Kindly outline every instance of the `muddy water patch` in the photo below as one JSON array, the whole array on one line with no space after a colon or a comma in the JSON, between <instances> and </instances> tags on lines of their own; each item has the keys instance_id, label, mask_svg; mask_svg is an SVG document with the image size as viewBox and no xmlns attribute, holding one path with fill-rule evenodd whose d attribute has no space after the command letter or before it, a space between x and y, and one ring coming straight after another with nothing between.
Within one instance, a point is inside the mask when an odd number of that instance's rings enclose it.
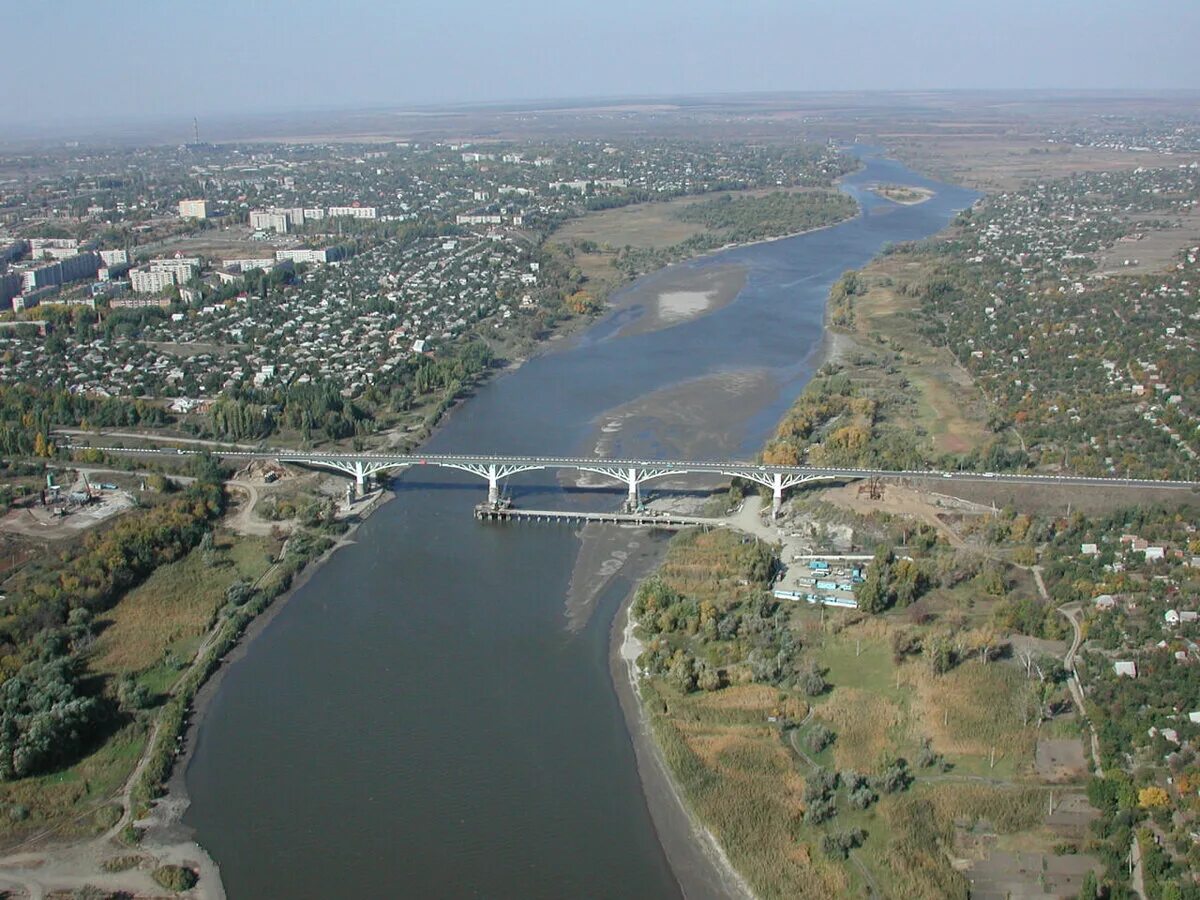
<instances>
[{"instance_id":1,"label":"muddy water patch","mask_svg":"<svg viewBox=\"0 0 1200 900\"><path fill-rule=\"evenodd\" d=\"M774 398L779 386L769 370L735 370L693 379L654 391L605 412L596 418L583 455L603 459L670 459L711 460L735 458L746 433L746 423ZM602 591L634 558L642 556L647 531L590 524L581 530L581 546L574 566L565 605L568 628L578 630L586 624ZM642 499L654 508L695 514L708 501L710 493L728 480L719 477L682 475L662 478L641 485ZM564 472L559 478L564 485L610 489L614 508L626 498L623 487L611 477L595 473Z\"/></svg>"}]
</instances>

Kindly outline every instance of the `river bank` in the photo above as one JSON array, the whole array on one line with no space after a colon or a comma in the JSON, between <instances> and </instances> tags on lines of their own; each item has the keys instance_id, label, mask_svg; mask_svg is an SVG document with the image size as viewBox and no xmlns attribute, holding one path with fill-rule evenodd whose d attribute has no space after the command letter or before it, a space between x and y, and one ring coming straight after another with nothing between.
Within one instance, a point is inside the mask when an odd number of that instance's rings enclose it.
<instances>
[{"instance_id":1,"label":"river bank","mask_svg":"<svg viewBox=\"0 0 1200 900\"><path fill-rule=\"evenodd\" d=\"M632 590L622 604L612 623L611 675L629 730L644 794L660 840L685 898L689 900L753 900L755 894L730 862L719 842L689 808L653 734L639 690L637 659L645 647L634 634L630 608L634 597Z\"/></svg>"},{"instance_id":2,"label":"river bank","mask_svg":"<svg viewBox=\"0 0 1200 900\"><path fill-rule=\"evenodd\" d=\"M230 663L245 655L253 639L281 613L291 598L335 552L353 542L355 531L393 494L383 489L358 502L351 511L353 522L330 548L305 566L286 591L274 598L262 613L254 617L197 692L182 734L167 734L160 715L146 739L144 751L117 799L124 812L116 822L98 837L56 845L52 833L0 856L0 887L19 890L32 897L59 891L76 891L89 887L144 896L162 896L163 888L151 877L154 867L173 864L196 872L200 879L191 894L201 900L224 900L226 895L217 863L181 822L189 802L183 775L194 748L196 731ZM164 742L178 744L172 770L164 792L141 817L136 814L145 773L157 748ZM189 669L179 676L182 684L193 671L206 665L212 647L221 639L228 623L221 617L203 641ZM130 861L113 870L111 860ZM130 842L128 835L137 833L139 839Z\"/></svg>"}]
</instances>

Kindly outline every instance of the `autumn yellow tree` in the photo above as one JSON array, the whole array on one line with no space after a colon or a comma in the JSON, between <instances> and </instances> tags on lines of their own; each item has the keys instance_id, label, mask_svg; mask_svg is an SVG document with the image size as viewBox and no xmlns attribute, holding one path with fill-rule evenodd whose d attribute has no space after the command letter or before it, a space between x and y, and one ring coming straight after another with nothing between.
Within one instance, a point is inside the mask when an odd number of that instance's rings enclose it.
<instances>
[{"instance_id":1,"label":"autumn yellow tree","mask_svg":"<svg viewBox=\"0 0 1200 900\"><path fill-rule=\"evenodd\" d=\"M1148 809L1165 808L1169 803L1169 797L1166 791L1162 788L1155 786L1149 786L1139 790L1138 795L1138 803L1141 808Z\"/></svg>"},{"instance_id":2,"label":"autumn yellow tree","mask_svg":"<svg viewBox=\"0 0 1200 900\"><path fill-rule=\"evenodd\" d=\"M594 296L589 292L584 290L580 290L571 295L566 301L569 309L574 313L579 315L590 314L598 310L599 306Z\"/></svg>"},{"instance_id":3,"label":"autumn yellow tree","mask_svg":"<svg viewBox=\"0 0 1200 900\"><path fill-rule=\"evenodd\" d=\"M768 465L792 466L800 463L799 453L795 447L789 444L781 442L774 442L763 451L763 462Z\"/></svg>"}]
</instances>

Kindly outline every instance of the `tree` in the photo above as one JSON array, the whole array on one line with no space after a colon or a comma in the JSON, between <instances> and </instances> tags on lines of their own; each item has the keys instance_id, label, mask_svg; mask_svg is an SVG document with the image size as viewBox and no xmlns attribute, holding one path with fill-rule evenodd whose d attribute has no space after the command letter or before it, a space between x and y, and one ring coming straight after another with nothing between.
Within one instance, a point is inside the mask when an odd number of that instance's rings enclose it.
<instances>
[{"instance_id":1,"label":"tree","mask_svg":"<svg viewBox=\"0 0 1200 900\"><path fill-rule=\"evenodd\" d=\"M892 583L895 596L895 602L898 607L903 608L915 601L924 591L926 587L926 581L924 573L916 562L910 559L902 559L897 561L892 568Z\"/></svg>"},{"instance_id":2,"label":"tree","mask_svg":"<svg viewBox=\"0 0 1200 900\"><path fill-rule=\"evenodd\" d=\"M168 864L159 867L153 871L152 875L155 881L164 888L177 892L187 891L196 885L198 878L195 870L172 864Z\"/></svg>"},{"instance_id":3,"label":"tree","mask_svg":"<svg viewBox=\"0 0 1200 900\"><path fill-rule=\"evenodd\" d=\"M834 832L824 836L822 842L822 850L831 858L845 860L851 850L861 845L865 838L865 831L857 828Z\"/></svg>"},{"instance_id":4,"label":"tree","mask_svg":"<svg viewBox=\"0 0 1200 900\"><path fill-rule=\"evenodd\" d=\"M891 548L882 544L876 551L873 560L869 565L863 581L854 586L854 595L860 609L871 614L877 614L883 612L893 604L895 596L891 589L893 554Z\"/></svg>"},{"instance_id":5,"label":"tree","mask_svg":"<svg viewBox=\"0 0 1200 900\"><path fill-rule=\"evenodd\" d=\"M253 592L252 585L243 579L237 579L227 588L226 595L226 602L235 606L240 606L249 600Z\"/></svg>"},{"instance_id":6,"label":"tree","mask_svg":"<svg viewBox=\"0 0 1200 900\"><path fill-rule=\"evenodd\" d=\"M828 684L820 668L814 663L799 677L799 685L806 695L810 697L818 696L827 690Z\"/></svg>"},{"instance_id":7,"label":"tree","mask_svg":"<svg viewBox=\"0 0 1200 900\"><path fill-rule=\"evenodd\" d=\"M949 639L943 635L934 639L929 649L929 661L932 672L936 675L944 674L954 667L956 657L953 647Z\"/></svg>"},{"instance_id":8,"label":"tree","mask_svg":"<svg viewBox=\"0 0 1200 900\"><path fill-rule=\"evenodd\" d=\"M1144 809L1156 809L1168 807L1170 800L1169 796L1163 788L1155 786L1149 786L1139 790L1138 795L1138 806Z\"/></svg>"},{"instance_id":9,"label":"tree","mask_svg":"<svg viewBox=\"0 0 1200 900\"><path fill-rule=\"evenodd\" d=\"M721 686L721 678L718 670L706 661L697 661L696 685L702 690L709 692L718 690Z\"/></svg>"},{"instance_id":10,"label":"tree","mask_svg":"<svg viewBox=\"0 0 1200 900\"><path fill-rule=\"evenodd\" d=\"M905 790L913 780L908 770L907 760L900 758L893 758L885 754L881 767L882 771L874 780L874 784L882 793L894 793Z\"/></svg>"},{"instance_id":11,"label":"tree","mask_svg":"<svg viewBox=\"0 0 1200 900\"><path fill-rule=\"evenodd\" d=\"M127 672L120 680L118 691L118 698L121 705L125 710L134 711L144 709L150 706L153 700L153 696L147 688Z\"/></svg>"},{"instance_id":12,"label":"tree","mask_svg":"<svg viewBox=\"0 0 1200 900\"><path fill-rule=\"evenodd\" d=\"M99 710L97 700L79 695L73 666L65 657L57 657L25 664L0 687L0 779L9 780L44 771L67 760L80 749Z\"/></svg>"}]
</instances>

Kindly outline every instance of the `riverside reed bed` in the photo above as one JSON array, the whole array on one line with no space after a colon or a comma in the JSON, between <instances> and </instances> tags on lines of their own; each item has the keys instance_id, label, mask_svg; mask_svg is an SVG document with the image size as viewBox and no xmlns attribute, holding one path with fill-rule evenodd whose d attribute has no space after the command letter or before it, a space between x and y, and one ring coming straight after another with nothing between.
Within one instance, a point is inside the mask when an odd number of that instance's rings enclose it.
<instances>
[{"instance_id":1,"label":"riverside reed bed","mask_svg":"<svg viewBox=\"0 0 1200 900\"><path fill-rule=\"evenodd\" d=\"M756 711L757 724L733 724L742 716L736 708L715 708L675 694L670 688L651 681L642 684L642 694L659 747L691 811L718 840L733 865L761 898L820 898L845 895L850 882L847 872L820 856L814 845L802 842L803 782L776 729L767 727L760 711Z\"/></svg>"}]
</instances>

